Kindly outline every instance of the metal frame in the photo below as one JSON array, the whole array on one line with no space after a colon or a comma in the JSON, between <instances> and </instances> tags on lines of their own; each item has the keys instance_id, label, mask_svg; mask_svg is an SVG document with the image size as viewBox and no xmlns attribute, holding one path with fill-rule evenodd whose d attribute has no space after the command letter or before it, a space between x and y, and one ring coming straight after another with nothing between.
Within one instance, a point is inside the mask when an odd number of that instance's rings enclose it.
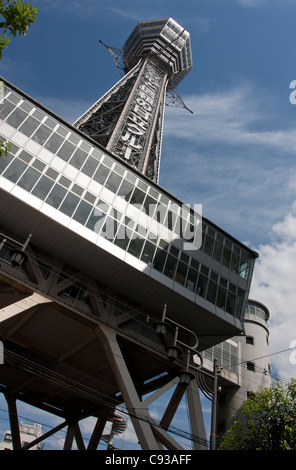
<instances>
[{"instance_id":1,"label":"metal frame","mask_svg":"<svg viewBox=\"0 0 296 470\"><path fill-rule=\"evenodd\" d=\"M146 389L143 382L141 392L130 372L125 355L118 340L127 333L119 328L131 317L124 313L118 317L114 311L115 303L114 292L107 305L98 291L94 291L94 281L83 274L66 275L58 263L52 266L45 279L41 272L39 256L27 239L26 256L21 269L17 269L6 262L1 261L1 279L15 286L20 285L31 308L27 315L21 317L15 328L22 325L28 317L37 313L39 307L54 299L65 309L66 315L72 315L83 323L87 320L92 324L94 333L107 355L110 367L117 383L119 393L116 400L101 396L100 391L91 390L58 374L43 366L42 361L18 355L5 348L4 361L12 367L25 371L35 380L42 380L55 385L61 390L72 391L93 402L93 412L82 415L80 411L69 414L66 409L58 413L44 403L40 408L59 415L64 418L64 422L52 430L27 445L22 449L28 449L67 426L64 450L72 449L75 440L79 449L96 449L100 441L106 421L112 420L117 406L125 404L127 412L132 422L142 449L159 450L164 448L181 451L182 447L173 436L174 429L170 426L183 396L187 396L192 433L191 438L195 449L207 449L207 443L201 405L198 392L196 376L192 374L188 382L179 379L184 368L181 363L174 365L169 359L165 359L164 349L160 346L159 358L167 363L168 376L153 379L149 385L149 389L155 392L147 398L142 397ZM17 389L12 390L2 385L0 390L6 398L11 426L14 449L19 449L20 445L16 401L21 400L38 407L38 403L31 400L23 393L26 389L26 383L20 383ZM148 406L173 386L175 389L160 421L157 422L151 417ZM65 289L83 282L90 299L89 305L83 309L79 302L60 295ZM88 416L97 416L97 422L88 445L84 442L78 422ZM22 300L2 309L6 319L11 314L16 316L27 311ZM73 352L69 349L59 361L65 360ZM136 341L138 347L149 347L144 345L139 346L138 340L131 335L129 341ZM3 243L9 238L9 245L13 244L13 238L5 236ZM76 347L77 351L84 346L83 341ZM178 339L178 345L188 346ZM15 246L23 246L18 241ZM188 348L196 353L195 348ZM165 320L172 323L166 316ZM105 296L111 293L106 291Z\"/></svg>"}]
</instances>

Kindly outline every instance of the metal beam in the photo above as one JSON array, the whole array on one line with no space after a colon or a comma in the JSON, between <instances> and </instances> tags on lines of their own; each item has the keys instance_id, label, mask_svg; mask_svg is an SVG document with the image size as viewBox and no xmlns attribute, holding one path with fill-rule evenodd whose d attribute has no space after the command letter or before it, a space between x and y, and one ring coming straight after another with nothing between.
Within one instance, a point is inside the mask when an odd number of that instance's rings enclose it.
<instances>
[{"instance_id":1,"label":"metal beam","mask_svg":"<svg viewBox=\"0 0 296 470\"><path fill-rule=\"evenodd\" d=\"M152 431L149 421L151 420L148 409L143 404L140 400L124 359L116 338L116 332L105 326L101 326L96 329L98 336L104 345L105 350L108 356L109 362L116 379L124 400L140 444L143 450L159 450L159 445Z\"/></svg>"}]
</instances>

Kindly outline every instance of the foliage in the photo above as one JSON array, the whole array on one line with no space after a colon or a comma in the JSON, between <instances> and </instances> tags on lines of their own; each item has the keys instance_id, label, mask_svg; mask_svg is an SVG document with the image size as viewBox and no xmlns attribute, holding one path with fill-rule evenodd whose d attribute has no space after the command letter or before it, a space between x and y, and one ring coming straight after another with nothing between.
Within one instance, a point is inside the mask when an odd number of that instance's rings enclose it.
<instances>
[{"instance_id":1,"label":"foliage","mask_svg":"<svg viewBox=\"0 0 296 470\"><path fill-rule=\"evenodd\" d=\"M0 0L0 13L2 17L3 21L0 21L0 27L1 31L0 38L0 60L2 56L3 49L7 47L11 39L5 35L7 33L14 38L19 35L23 35L25 36L28 29L32 24L34 24L37 18L37 8L33 7L29 2L25 3L20 0Z\"/></svg>"},{"instance_id":2,"label":"foliage","mask_svg":"<svg viewBox=\"0 0 296 470\"><path fill-rule=\"evenodd\" d=\"M296 380L292 379L286 386L279 381L274 382L270 388L260 388L257 393L253 395L245 401L238 413L234 418L231 428L227 431L219 448L221 450L296 450Z\"/></svg>"},{"instance_id":3,"label":"foliage","mask_svg":"<svg viewBox=\"0 0 296 470\"><path fill-rule=\"evenodd\" d=\"M0 61L2 57L3 49L7 48L11 38L7 37L6 33L13 37L21 35L25 36L28 29L32 24L34 24L37 18L37 8L33 7L29 2L25 3L20 0L0 0L0 14L2 17L2 21L0 21ZM0 158L5 157L10 147L10 143L7 141L0 141ZM0 104L4 94L4 86L3 82L0 82Z\"/></svg>"}]
</instances>

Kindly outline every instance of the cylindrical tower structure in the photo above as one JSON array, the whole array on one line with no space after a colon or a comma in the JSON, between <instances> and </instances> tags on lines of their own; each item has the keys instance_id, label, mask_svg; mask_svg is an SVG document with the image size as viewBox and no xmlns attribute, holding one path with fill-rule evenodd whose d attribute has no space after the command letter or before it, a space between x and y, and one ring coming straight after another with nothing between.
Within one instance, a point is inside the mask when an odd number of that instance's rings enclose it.
<instances>
[{"instance_id":1,"label":"cylindrical tower structure","mask_svg":"<svg viewBox=\"0 0 296 470\"><path fill-rule=\"evenodd\" d=\"M269 332L268 328L269 312L266 306L261 303L254 300L249 300L247 306L244 319L245 333L244 335L231 338L238 343L239 353L239 366L238 370L239 376L239 385L223 387L219 396L219 402L217 418L217 429L219 437L221 439L225 432L231 425L233 416L239 409L251 393L256 393L260 387L268 387L271 385L269 348Z\"/></svg>"}]
</instances>

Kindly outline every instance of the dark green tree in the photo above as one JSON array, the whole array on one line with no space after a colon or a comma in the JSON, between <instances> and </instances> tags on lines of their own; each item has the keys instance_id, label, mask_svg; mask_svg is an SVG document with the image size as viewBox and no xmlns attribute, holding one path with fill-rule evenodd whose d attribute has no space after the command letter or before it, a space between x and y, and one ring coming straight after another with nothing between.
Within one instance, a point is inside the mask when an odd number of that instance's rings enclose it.
<instances>
[{"instance_id":1,"label":"dark green tree","mask_svg":"<svg viewBox=\"0 0 296 470\"><path fill-rule=\"evenodd\" d=\"M15 37L21 35L25 36L28 29L32 24L34 24L37 18L37 8L33 7L29 2L25 3L20 0L0 0L0 59L1 61L3 50L8 47L12 37ZM7 155L10 145L9 141L0 141L0 158ZM5 86L3 82L0 82L0 104L5 92Z\"/></svg>"},{"instance_id":2,"label":"dark green tree","mask_svg":"<svg viewBox=\"0 0 296 470\"><path fill-rule=\"evenodd\" d=\"M34 24L37 18L37 8L33 7L30 3L26 3L19 0L0 0L0 21L0 44L0 60L2 57L3 49L7 48L8 45L11 40L11 37L15 37L21 35L25 36L28 29L32 24Z\"/></svg>"},{"instance_id":3,"label":"dark green tree","mask_svg":"<svg viewBox=\"0 0 296 470\"><path fill-rule=\"evenodd\" d=\"M229 430L225 433L223 440L219 448L221 450L296 450L296 380L292 379L287 385L279 381L273 382L270 388L260 388L257 393L253 395L245 401L238 413L234 416L232 425Z\"/></svg>"}]
</instances>

